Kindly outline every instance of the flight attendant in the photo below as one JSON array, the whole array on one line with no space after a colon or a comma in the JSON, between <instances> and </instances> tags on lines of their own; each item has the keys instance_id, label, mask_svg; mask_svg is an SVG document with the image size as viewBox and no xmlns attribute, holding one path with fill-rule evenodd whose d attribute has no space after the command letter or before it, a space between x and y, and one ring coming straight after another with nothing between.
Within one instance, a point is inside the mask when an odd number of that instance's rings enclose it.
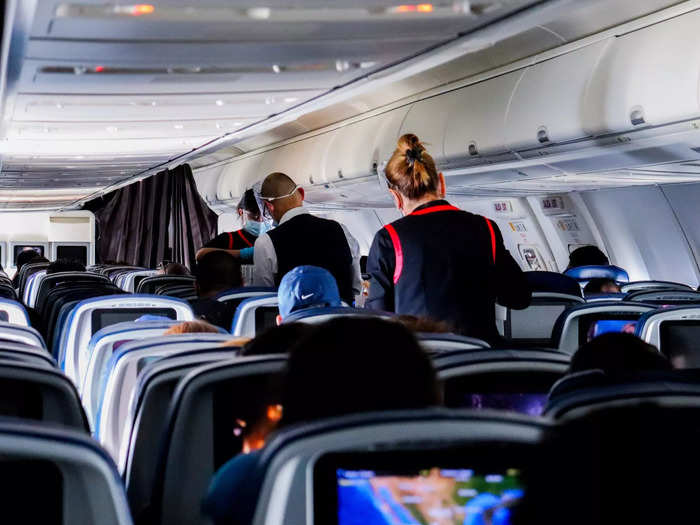
<instances>
[{"instance_id":1,"label":"flight attendant","mask_svg":"<svg viewBox=\"0 0 700 525\"><path fill-rule=\"evenodd\" d=\"M200 259L205 254L215 250L222 250L241 258L243 262L252 261L253 257L253 249L255 242L259 236L267 231L268 225L265 221L253 189L248 189L238 203L237 212L243 224L243 228L230 232L225 232L208 241L197 253L196 258Z\"/></svg>"},{"instance_id":2,"label":"flight attendant","mask_svg":"<svg viewBox=\"0 0 700 525\"><path fill-rule=\"evenodd\" d=\"M402 135L385 171L389 191L404 217L386 226L375 235L368 258L367 271L371 277L367 308L425 317L449 323L455 332L497 343L499 338L495 322L494 303L517 309L527 308L531 299L531 290L520 267L505 248L498 226L487 218L458 209L445 200L445 179L416 135Z\"/></svg>"}]
</instances>

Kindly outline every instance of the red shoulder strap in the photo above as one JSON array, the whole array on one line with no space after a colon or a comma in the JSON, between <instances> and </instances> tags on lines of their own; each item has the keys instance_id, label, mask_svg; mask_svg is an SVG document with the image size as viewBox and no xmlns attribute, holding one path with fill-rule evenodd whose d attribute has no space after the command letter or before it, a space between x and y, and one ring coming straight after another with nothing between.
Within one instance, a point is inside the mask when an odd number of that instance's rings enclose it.
<instances>
[{"instance_id":1,"label":"red shoulder strap","mask_svg":"<svg viewBox=\"0 0 700 525\"><path fill-rule=\"evenodd\" d=\"M486 218L484 218L490 232L492 251L492 258L494 265L496 262L496 250L497 252L496 239L495 232L490 220Z\"/></svg>"},{"instance_id":2,"label":"red shoulder strap","mask_svg":"<svg viewBox=\"0 0 700 525\"><path fill-rule=\"evenodd\" d=\"M243 230L238 230L237 232L241 238L247 245L249 247L253 247L253 244L251 244L241 231Z\"/></svg>"},{"instance_id":3,"label":"red shoulder strap","mask_svg":"<svg viewBox=\"0 0 700 525\"><path fill-rule=\"evenodd\" d=\"M403 253L401 243L398 235L394 227L390 223L384 227L389 234L393 245L395 256L395 269L393 279L394 284L396 285L400 278L402 272L403 264Z\"/></svg>"},{"instance_id":4,"label":"red shoulder strap","mask_svg":"<svg viewBox=\"0 0 700 525\"><path fill-rule=\"evenodd\" d=\"M437 212L448 211L460 211L460 209L454 206L450 205L441 205L437 206L434 206L426 208L413 212L409 215L415 215L417 216L429 214Z\"/></svg>"},{"instance_id":5,"label":"red shoulder strap","mask_svg":"<svg viewBox=\"0 0 700 525\"><path fill-rule=\"evenodd\" d=\"M227 232L229 237L229 248L227 249L232 250L233 248L233 236L232 232Z\"/></svg>"}]
</instances>

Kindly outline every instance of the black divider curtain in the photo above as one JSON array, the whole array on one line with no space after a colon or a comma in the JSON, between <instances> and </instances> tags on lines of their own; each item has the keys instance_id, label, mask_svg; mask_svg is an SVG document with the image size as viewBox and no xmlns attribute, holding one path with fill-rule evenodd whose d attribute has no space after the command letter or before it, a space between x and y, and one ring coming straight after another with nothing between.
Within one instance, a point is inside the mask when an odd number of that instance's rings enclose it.
<instances>
[{"instance_id":1,"label":"black divider curtain","mask_svg":"<svg viewBox=\"0 0 700 525\"><path fill-rule=\"evenodd\" d=\"M217 216L206 204L197 191L191 168L187 163L171 171L167 170L88 202L82 207L93 212L97 223L97 258L100 263L115 262L152 268L165 259L181 263L189 267L194 263L195 251L216 234Z\"/></svg>"}]
</instances>

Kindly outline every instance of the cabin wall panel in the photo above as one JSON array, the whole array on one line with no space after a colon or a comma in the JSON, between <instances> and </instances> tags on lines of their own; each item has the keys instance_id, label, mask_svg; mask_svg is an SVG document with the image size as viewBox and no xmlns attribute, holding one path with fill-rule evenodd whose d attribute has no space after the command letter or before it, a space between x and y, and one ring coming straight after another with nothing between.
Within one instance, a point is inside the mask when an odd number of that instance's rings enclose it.
<instances>
[{"instance_id":1,"label":"cabin wall panel","mask_svg":"<svg viewBox=\"0 0 700 525\"><path fill-rule=\"evenodd\" d=\"M653 186L646 186L583 192L582 197L606 243L611 262L624 268L628 271L632 280L643 280L650 279L676 281L697 287L699 279L695 262L680 225L660 188Z\"/></svg>"}]
</instances>

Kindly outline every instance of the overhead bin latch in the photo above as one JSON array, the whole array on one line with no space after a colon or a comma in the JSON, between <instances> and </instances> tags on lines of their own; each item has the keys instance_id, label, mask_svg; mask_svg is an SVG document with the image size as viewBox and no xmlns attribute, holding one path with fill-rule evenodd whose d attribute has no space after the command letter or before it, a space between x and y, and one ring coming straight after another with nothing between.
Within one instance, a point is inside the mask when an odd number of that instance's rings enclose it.
<instances>
[{"instance_id":1,"label":"overhead bin latch","mask_svg":"<svg viewBox=\"0 0 700 525\"><path fill-rule=\"evenodd\" d=\"M631 109L630 118L632 125L636 126L638 125L645 124L645 120L643 108L640 106L636 106Z\"/></svg>"},{"instance_id":2,"label":"overhead bin latch","mask_svg":"<svg viewBox=\"0 0 700 525\"><path fill-rule=\"evenodd\" d=\"M479 154L478 148L475 142L471 142L468 146L468 152L470 156L478 156Z\"/></svg>"},{"instance_id":3,"label":"overhead bin latch","mask_svg":"<svg viewBox=\"0 0 700 525\"><path fill-rule=\"evenodd\" d=\"M548 131L546 126L540 126L542 127L538 128L537 134L537 138L540 143L543 144L550 142L550 137L549 139Z\"/></svg>"}]
</instances>

